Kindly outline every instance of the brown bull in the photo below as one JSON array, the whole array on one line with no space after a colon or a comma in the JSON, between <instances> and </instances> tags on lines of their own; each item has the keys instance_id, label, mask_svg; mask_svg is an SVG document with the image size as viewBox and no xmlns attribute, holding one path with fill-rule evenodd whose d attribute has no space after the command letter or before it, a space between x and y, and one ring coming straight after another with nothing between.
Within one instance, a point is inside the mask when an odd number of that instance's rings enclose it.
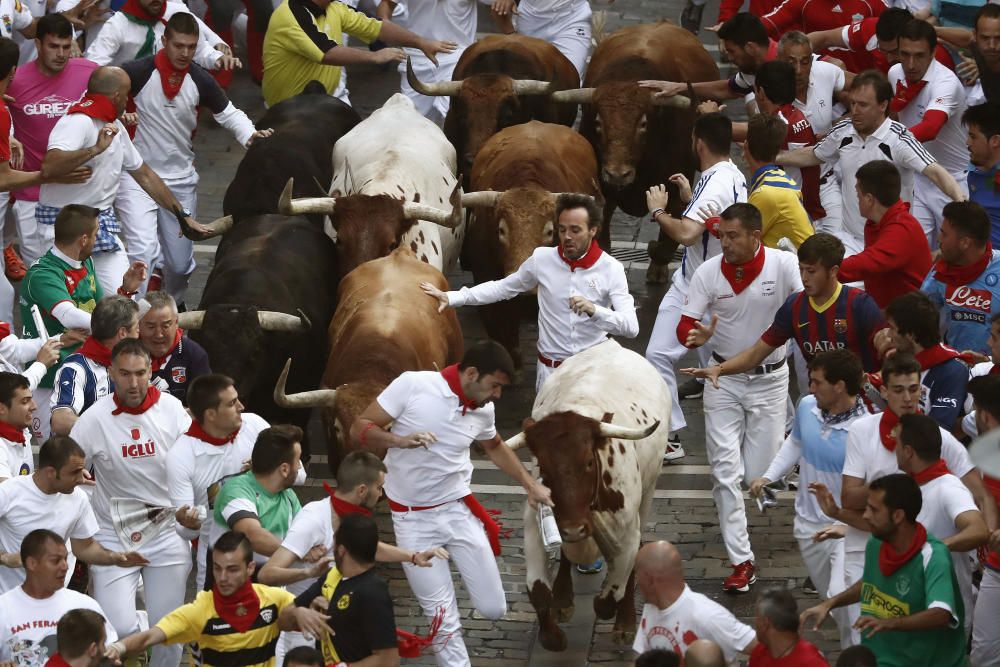
<instances>
[{"instance_id":1,"label":"brown bull","mask_svg":"<svg viewBox=\"0 0 1000 667\"><path fill-rule=\"evenodd\" d=\"M463 195L462 205L473 210L464 250L476 283L500 279L514 272L538 247L553 245L556 193L571 192L587 194L600 201L601 195L597 182L597 162L592 147L582 136L565 126L533 121L504 129L489 139L477 155L471 174L471 186L474 191ZM488 335L506 347L519 369L522 363L519 345L519 325L529 297L520 298L480 307L479 311ZM599 239L604 249L609 249L611 235L605 226Z\"/></svg>"},{"instance_id":2,"label":"brown bull","mask_svg":"<svg viewBox=\"0 0 1000 667\"><path fill-rule=\"evenodd\" d=\"M439 270L417 259L409 249L400 248L385 257L362 264L341 280L337 307L329 327L330 355L322 382L323 389L289 395L285 395L285 382L289 369L287 364L274 393L276 403L286 407L308 408L322 405L328 443L329 465L333 472L351 447L348 435L351 424L388 384L403 372L441 368L460 360L463 352L462 334L454 309L439 314L436 301L427 298L418 286L426 281L445 291L449 288L447 281Z\"/></svg>"},{"instance_id":3,"label":"brown bull","mask_svg":"<svg viewBox=\"0 0 1000 667\"><path fill-rule=\"evenodd\" d=\"M691 179L697 166L692 146L691 134L695 115L687 97L654 98L649 90L638 87L639 80L661 80L693 82L719 80L718 67L699 40L689 32L669 22L626 27L603 39L594 52L587 70L583 89L553 93L552 99L569 104L584 103L580 132L593 144L600 163L601 186L605 196L605 226L617 206L631 216L646 216L645 191L654 184L668 184L670 195L669 211L679 217L684 208L675 188L668 180L671 175L681 172ZM656 282L666 282L665 268L677 244L661 234L660 240L651 249L652 262L647 278Z\"/></svg>"}]
</instances>

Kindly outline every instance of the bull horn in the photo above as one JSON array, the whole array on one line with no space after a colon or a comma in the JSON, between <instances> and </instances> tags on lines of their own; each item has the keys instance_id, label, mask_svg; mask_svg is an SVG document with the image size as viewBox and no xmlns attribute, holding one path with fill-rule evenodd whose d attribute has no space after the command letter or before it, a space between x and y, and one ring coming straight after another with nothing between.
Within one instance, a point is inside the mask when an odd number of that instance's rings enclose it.
<instances>
[{"instance_id":1,"label":"bull horn","mask_svg":"<svg viewBox=\"0 0 1000 667\"><path fill-rule=\"evenodd\" d=\"M513 79L513 92L517 95L542 95L549 94L554 87L554 83L540 80L529 80Z\"/></svg>"},{"instance_id":2,"label":"bull horn","mask_svg":"<svg viewBox=\"0 0 1000 667\"><path fill-rule=\"evenodd\" d=\"M260 328L265 331L282 331L293 332L308 331L311 327L311 323L307 316L300 309L297 316L281 312L273 311L258 311L258 320Z\"/></svg>"},{"instance_id":3,"label":"bull horn","mask_svg":"<svg viewBox=\"0 0 1000 667\"><path fill-rule=\"evenodd\" d=\"M198 236L201 240L205 240L226 234L234 226L234 221L232 215L226 215L211 222L203 225L209 232Z\"/></svg>"},{"instance_id":4,"label":"bull horn","mask_svg":"<svg viewBox=\"0 0 1000 667\"><path fill-rule=\"evenodd\" d=\"M454 212L450 212L431 206L423 204L411 202L403 202L403 208L404 218L411 220L423 220L435 223L444 227L453 228L457 226L461 223L461 215L455 216Z\"/></svg>"},{"instance_id":5,"label":"bull horn","mask_svg":"<svg viewBox=\"0 0 1000 667\"><path fill-rule=\"evenodd\" d=\"M318 213L323 214L332 214L334 211L336 198L332 197L298 198L291 198L294 186L294 179L290 177L279 198L278 211L284 215L293 215Z\"/></svg>"},{"instance_id":6,"label":"bull horn","mask_svg":"<svg viewBox=\"0 0 1000 667\"><path fill-rule=\"evenodd\" d=\"M490 208L496 205L496 204L503 193L494 191L477 191L462 194L461 201L463 207L479 207Z\"/></svg>"},{"instance_id":7,"label":"bull horn","mask_svg":"<svg viewBox=\"0 0 1000 667\"><path fill-rule=\"evenodd\" d=\"M579 88L577 89L570 89L551 92L550 99L555 102L580 104L578 103L588 103L592 102L595 88Z\"/></svg>"},{"instance_id":8,"label":"bull horn","mask_svg":"<svg viewBox=\"0 0 1000 667\"><path fill-rule=\"evenodd\" d=\"M407 61L407 80L412 89L425 96L452 96L456 95L461 91L462 85L462 80L454 81L431 83L425 83L420 81L413 70L411 60L408 56Z\"/></svg>"},{"instance_id":9,"label":"bull horn","mask_svg":"<svg viewBox=\"0 0 1000 667\"><path fill-rule=\"evenodd\" d=\"M629 427L600 422L600 432L603 437L608 438L614 438L632 440L640 440L649 436L658 428L660 421L658 420L648 426L642 427Z\"/></svg>"},{"instance_id":10,"label":"bull horn","mask_svg":"<svg viewBox=\"0 0 1000 667\"><path fill-rule=\"evenodd\" d=\"M691 99L685 96L677 95L667 97L657 96L652 97L652 106L672 107L675 108L686 109L691 106Z\"/></svg>"},{"instance_id":11,"label":"bull horn","mask_svg":"<svg viewBox=\"0 0 1000 667\"><path fill-rule=\"evenodd\" d=\"M273 400L278 407L292 408L333 407L335 404L336 390L325 389L302 392L289 395L285 393L286 383L292 361L289 357L279 377L273 393Z\"/></svg>"},{"instance_id":12,"label":"bull horn","mask_svg":"<svg viewBox=\"0 0 1000 667\"><path fill-rule=\"evenodd\" d=\"M205 314L205 310L197 310L193 311L182 312L178 314L178 326L187 330L198 330L202 328L204 322Z\"/></svg>"},{"instance_id":13,"label":"bull horn","mask_svg":"<svg viewBox=\"0 0 1000 667\"><path fill-rule=\"evenodd\" d=\"M526 445L526 437L523 431L505 441L505 445L510 449L514 451L518 450Z\"/></svg>"}]
</instances>

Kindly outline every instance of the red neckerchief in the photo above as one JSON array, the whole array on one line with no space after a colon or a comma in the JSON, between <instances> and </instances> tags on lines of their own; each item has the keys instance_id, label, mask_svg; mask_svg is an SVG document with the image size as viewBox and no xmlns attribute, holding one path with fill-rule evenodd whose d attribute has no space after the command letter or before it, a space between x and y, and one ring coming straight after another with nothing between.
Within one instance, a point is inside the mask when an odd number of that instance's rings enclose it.
<instances>
[{"instance_id":1,"label":"red neckerchief","mask_svg":"<svg viewBox=\"0 0 1000 667\"><path fill-rule=\"evenodd\" d=\"M428 632L426 636L417 635L397 628L396 632L397 640L397 646L400 657L411 658L415 658L420 656L423 649L431 645L438 633L442 624L445 611L444 607L439 607L429 625Z\"/></svg>"},{"instance_id":2,"label":"red neckerchief","mask_svg":"<svg viewBox=\"0 0 1000 667\"><path fill-rule=\"evenodd\" d=\"M462 415L465 415L468 409L476 409L480 407L478 403L467 398L462 389L459 377L458 363L445 367L441 372L449 387L458 397L462 410Z\"/></svg>"},{"instance_id":3,"label":"red neckerchief","mask_svg":"<svg viewBox=\"0 0 1000 667\"><path fill-rule=\"evenodd\" d=\"M173 100L179 92L188 73L189 67L178 69L174 67L167 57L165 49L161 49L154 57L154 63L156 68L160 75L162 89L164 94L168 100Z\"/></svg>"},{"instance_id":4,"label":"red neckerchief","mask_svg":"<svg viewBox=\"0 0 1000 667\"><path fill-rule=\"evenodd\" d=\"M192 420L191 424L185 435L201 440L211 445L220 446L234 442L241 428L238 428L224 438L217 438L208 434L197 420Z\"/></svg>"},{"instance_id":5,"label":"red neckerchief","mask_svg":"<svg viewBox=\"0 0 1000 667\"><path fill-rule=\"evenodd\" d=\"M896 83L895 94L890 103L891 111L898 112L905 108L923 89L927 85L927 81L923 80L912 83L901 80Z\"/></svg>"},{"instance_id":6,"label":"red neckerchief","mask_svg":"<svg viewBox=\"0 0 1000 667\"><path fill-rule=\"evenodd\" d=\"M247 632L255 622L260 612L260 600L250 580L248 578L244 585L230 596L221 595L217 584L213 586L212 590L214 606L218 617L230 624L233 629L240 633Z\"/></svg>"},{"instance_id":7,"label":"red neckerchief","mask_svg":"<svg viewBox=\"0 0 1000 667\"><path fill-rule=\"evenodd\" d=\"M971 357L967 357L958 351L939 342L938 344L922 350L918 353L914 355L921 367L921 371L925 371L933 367L946 362L952 359L958 359L966 363L971 363Z\"/></svg>"},{"instance_id":8,"label":"red neckerchief","mask_svg":"<svg viewBox=\"0 0 1000 667\"><path fill-rule=\"evenodd\" d=\"M482 522L494 555L499 556L501 552L500 541L501 537L505 538L510 535L511 530L504 530L502 524L496 521L494 517L501 515L500 510L484 508L474 495L470 493L462 499L473 515Z\"/></svg>"},{"instance_id":9,"label":"red neckerchief","mask_svg":"<svg viewBox=\"0 0 1000 667\"><path fill-rule=\"evenodd\" d=\"M987 268L992 259L992 245L987 241L986 249L980 259L967 266L956 266L946 263L942 258L934 266L935 278L953 289L967 285L980 276Z\"/></svg>"},{"instance_id":10,"label":"red neckerchief","mask_svg":"<svg viewBox=\"0 0 1000 667\"><path fill-rule=\"evenodd\" d=\"M0 322L0 340L7 337L11 334L11 327L9 323L4 322Z\"/></svg>"},{"instance_id":11,"label":"red neckerchief","mask_svg":"<svg viewBox=\"0 0 1000 667\"><path fill-rule=\"evenodd\" d=\"M105 367L111 367L111 349L98 342L93 336L89 336L78 350L81 355Z\"/></svg>"},{"instance_id":12,"label":"red neckerchief","mask_svg":"<svg viewBox=\"0 0 1000 667\"><path fill-rule=\"evenodd\" d=\"M77 113L108 123L112 123L118 118L119 114L114 105L108 97L102 94L86 92L80 101L69 108L66 115Z\"/></svg>"},{"instance_id":13,"label":"red neckerchief","mask_svg":"<svg viewBox=\"0 0 1000 667\"><path fill-rule=\"evenodd\" d=\"M878 559L878 566L883 576L890 576L917 554L927 540L927 533L925 527L917 521L913 540L905 551L898 553L888 541L883 541L880 547Z\"/></svg>"},{"instance_id":14,"label":"red neckerchief","mask_svg":"<svg viewBox=\"0 0 1000 667\"><path fill-rule=\"evenodd\" d=\"M0 437L9 441L17 442L23 445L25 442L24 429L20 429L6 422L0 421Z\"/></svg>"},{"instance_id":15,"label":"red neckerchief","mask_svg":"<svg viewBox=\"0 0 1000 667\"><path fill-rule=\"evenodd\" d=\"M589 269L596 263L603 253L596 240L592 240L591 244L587 252L583 256L578 259L569 259L565 256L561 244L557 248L559 256L570 268L572 272L578 268Z\"/></svg>"},{"instance_id":16,"label":"red neckerchief","mask_svg":"<svg viewBox=\"0 0 1000 667\"><path fill-rule=\"evenodd\" d=\"M760 244L757 252L751 260L742 264L734 265L727 263L723 257L722 262L722 273L732 288L735 294L740 294L746 287L750 285L761 272L764 266L765 254L763 244Z\"/></svg>"},{"instance_id":17,"label":"red neckerchief","mask_svg":"<svg viewBox=\"0 0 1000 667\"><path fill-rule=\"evenodd\" d=\"M75 289L88 277L88 268L84 265L82 265L78 268L72 268L64 269L64 283L66 286L68 292L72 295L75 293Z\"/></svg>"},{"instance_id":18,"label":"red neckerchief","mask_svg":"<svg viewBox=\"0 0 1000 667\"><path fill-rule=\"evenodd\" d=\"M365 507L347 501L339 498L335 494L334 490L330 487L328 483L324 482L323 486L330 497L333 510L339 518L352 514L360 514L364 516L372 516L372 511Z\"/></svg>"},{"instance_id":19,"label":"red neckerchief","mask_svg":"<svg viewBox=\"0 0 1000 667\"><path fill-rule=\"evenodd\" d=\"M162 3L160 11L157 15L150 14L140 3L138 0L127 0L119 11L144 21L148 21L153 22L158 20L162 21L165 14L166 6L166 2Z\"/></svg>"},{"instance_id":20,"label":"red neckerchief","mask_svg":"<svg viewBox=\"0 0 1000 667\"><path fill-rule=\"evenodd\" d=\"M112 394L116 408L112 411L112 415L117 415L123 413L135 415L143 414L145 412L158 402L161 395L160 391L155 385L150 385L147 390L146 396L140 405L134 408L125 405L120 402L117 393Z\"/></svg>"},{"instance_id":21,"label":"red neckerchief","mask_svg":"<svg viewBox=\"0 0 1000 667\"><path fill-rule=\"evenodd\" d=\"M60 653L56 653L49 657L44 666L45 667L70 667L69 663L62 657Z\"/></svg>"},{"instance_id":22,"label":"red neckerchief","mask_svg":"<svg viewBox=\"0 0 1000 667\"><path fill-rule=\"evenodd\" d=\"M174 340L166 355L159 357L151 357L151 371L154 372L160 370L170 357L177 349L180 344L183 335L183 331L179 326L176 331Z\"/></svg>"},{"instance_id":23,"label":"red neckerchief","mask_svg":"<svg viewBox=\"0 0 1000 667\"><path fill-rule=\"evenodd\" d=\"M928 482L945 475L951 474L944 459L940 459L919 473L910 473L910 476L921 486Z\"/></svg>"},{"instance_id":24,"label":"red neckerchief","mask_svg":"<svg viewBox=\"0 0 1000 667\"><path fill-rule=\"evenodd\" d=\"M897 444L896 438L891 435L893 430L899 422L899 417L887 407L880 417L879 428L880 439L883 446L890 452L894 452Z\"/></svg>"},{"instance_id":25,"label":"red neckerchief","mask_svg":"<svg viewBox=\"0 0 1000 667\"><path fill-rule=\"evenodd\" d=\"M1000 374L1000 363L994 363L990 370L988 374L992 375L993 374Z\"/></svg>"}]
</instances>

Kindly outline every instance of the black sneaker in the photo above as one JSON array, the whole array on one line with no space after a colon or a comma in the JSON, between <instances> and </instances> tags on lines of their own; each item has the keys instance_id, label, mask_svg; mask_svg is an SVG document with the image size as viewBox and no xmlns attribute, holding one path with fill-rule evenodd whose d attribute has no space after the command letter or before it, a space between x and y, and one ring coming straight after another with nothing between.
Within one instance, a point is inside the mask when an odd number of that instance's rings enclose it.
<instances>
[{"instance_id":1,"label":"black sneaker","mask_svg":"<svg viewBox=\"0 0 1000 667\"><path fill-rule=\"evenodd\" d=\"M808 595L818 595L818 591L814 583L812 582L811 577L807 577L803 583L801 588L803 592Z\"/></svg>"},{"instance_id":2,"label":"black sneaker","mask_svg":"<svg viewBox=\"0 0 1000 667\"><path fill-rule=\"evenodd\" d=\"M678 387L678 394L680 400L701 398L703 396L704 386L702 383L695 379L691 379Z\"/></svg>"},{"instance_id":3,"label":"black sneaker","mask_svg":"<svg viewBox=\"0 0 1000 667\"><path fill-rule=\"evenodd\" d=\"M679 21L680 25L687 30L697 35L700 29L704 7L704 4L698 5L693 3L692 0L687 0L685 6L680 14Z\"/></svg>"}]
</instances>

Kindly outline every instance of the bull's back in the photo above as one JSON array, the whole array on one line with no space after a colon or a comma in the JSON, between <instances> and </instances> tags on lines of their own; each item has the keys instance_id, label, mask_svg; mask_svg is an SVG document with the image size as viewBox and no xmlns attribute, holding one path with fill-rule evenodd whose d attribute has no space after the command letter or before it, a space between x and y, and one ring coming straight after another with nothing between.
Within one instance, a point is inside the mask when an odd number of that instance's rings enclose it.
<instances>
[{"instance_id":1,"label":"bull's back","mask_svg":"<svg viewBox=\"0 0 1000 667\"><path fill-rule=\"evenodd\" d=\"M578 192L598 196L600 192L597 183L597 159L591 144L578 133L562 125L532 121L527 123L506 128L489 139L479 153L473 166L471 180L473 190L503 190L520 186L535 185L553 192Z\"/></svg>"},{"instance_id":2,"label":"bull's back","mask_svg":"<svg viewBox=\"0 0 1000 667\"><path fill-rule=\"evenodd\" d=\"M554 91L577 87L580 75L570 60L548 41L515 33L510 35L488 35L478 40L464 51L453 72L453 80L460 80L471 75L483 73L501 73L516 79L528 79L550 81L554 84Z\"/></svg>"},{"instance_id":3,"label":"bull's back","mask_svg":"<svg viewBox=\"0 0 1000 667\"><path fill-rule=\"evenodd\" d=\"M719 78L718 68L713 59L695 35L671 22L663 22L626 27L615 32L600 42L594 52L585 76L584 87L593 87L605 82L653 78L675 81L711 81ZM634 77L629 71L634 69Z\"/></svg>"}]
</instances>

